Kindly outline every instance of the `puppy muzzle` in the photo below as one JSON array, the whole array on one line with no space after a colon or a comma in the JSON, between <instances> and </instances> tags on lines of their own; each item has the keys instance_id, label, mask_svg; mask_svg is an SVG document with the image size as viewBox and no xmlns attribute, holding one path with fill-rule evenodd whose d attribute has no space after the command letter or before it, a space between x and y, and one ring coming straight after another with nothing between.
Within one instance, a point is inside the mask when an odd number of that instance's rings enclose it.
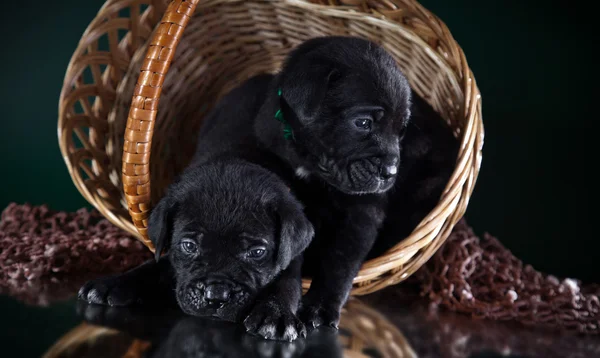
<instances>
[{"instance_id":1,"label":"puppy muzzle","mask_svg":"<svg viewBox=\"0 0 600 358\"><path fill-rule=\"evenodd\" d=\"M178 298L179 304L183 311L189 314L199 316L209 316L221 318L227 320L236 320L238 316L248 303L252 295L249 290L242 285L230 280L218 277L220 278L210 278L198 280L182 286L178 290Z\"/></svg>"},{"instance_id":2,"label":"puppy muzzle","mask_svg":"<svg viewBox=\"0 0 600 358\"><path fill-rule=\"evenodd\" d=\"M395 180L398 170L398 160L392 157L388 158L371 157L350 162L348 166L348 176L352 189L357 192L363 192L368 193L381 192L391 188Z\"/></svg>"},{"instance_id":3,"label":"puppy muzzle","mask_svg":"<svg viewBox=\"0 0 600 358\"><path fill-rule=\"evenodd\" d=\"M348 168L348 172L349 178L354 187L358 188L368 186L372 181L378 177L380 168L379 167L379 158L370 158L368 159L363 159L354 161L349 164Z\"/></svg>"}]
</instances>

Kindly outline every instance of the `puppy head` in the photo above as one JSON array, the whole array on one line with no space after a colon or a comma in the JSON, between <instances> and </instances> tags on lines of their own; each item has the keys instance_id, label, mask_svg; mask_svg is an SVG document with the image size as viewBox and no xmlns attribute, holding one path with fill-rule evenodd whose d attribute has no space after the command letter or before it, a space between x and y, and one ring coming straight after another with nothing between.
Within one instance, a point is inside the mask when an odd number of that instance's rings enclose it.
<instances>
[{"instance_id":1,"label":"puppy head","mask_svg":"<svg viewBox=\"0 0 600 358\"><path fill-rule=\"evenodd\" d=\"M210 316L233 321L239 320L252 303L258 292L272 281L281 271L287 267L292 259L307 247L314 234L313 227L304 215L302 207L278 177L260 167L246 163L228 162L192 167L185 171L177 182L170 187L166 195L151 212L148 228L149 236L156 248L157 256L165 248L169 247L169 256L175 272L177 301L182 310L191 315Z\"/></svg>"},{"instance_id":2,"label":"puppy head","mask_svg":"<svg viewBox=\"0 0 600 358\"><path fill-rule=\"evenodd\" d=\"M347 37L326 37L309 40L298 47L289 56L279 76L281 95L280 105L285 118L289 120L296 139L294 145L300 162L299 173L316 175L341 191L349 194L378 193L384 192L393 186L400 163L400 144L410 113L411 90L408 82L397 66L393 58L382 48L366 40Z\"/></svg>"}]
</instances>

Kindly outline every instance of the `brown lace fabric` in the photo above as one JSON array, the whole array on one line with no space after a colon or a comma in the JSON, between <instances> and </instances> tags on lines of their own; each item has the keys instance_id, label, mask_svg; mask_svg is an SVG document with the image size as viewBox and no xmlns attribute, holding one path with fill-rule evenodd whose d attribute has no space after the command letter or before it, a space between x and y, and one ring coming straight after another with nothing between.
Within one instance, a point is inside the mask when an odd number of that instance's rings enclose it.
<instances>
[{"instance_id":1,"label":"brown lace fabric","mask_svg":"<svg viewBox=\"0 0 600 358\"><path fill-rule=\"evenodd\" d=\"M436 305L480 318L515 321L528 325L534 325L592 334L600 334L600 289L596 284L584 287L575 279L560 279L536 271L516 258L493 237L486 234L482 239L476 236L463 219L456 226L447 241L425 266L416 273L411 281L418 284L422 295L427 297ZM43 288L32 284L37 280L50 277L46 284L62 285L65 297L73 292L72 285L79 285L80 281L71 279L84 274L106 274L125 271L151 258L150 252L137 240L111 224L97 212L83 209L70 213L49 210L46 206L17 205L12 203L4 210L0 224L0 291L28 297L31 302L42 302L48 299L39 294ZM69 281L71 286L63 283Z\"/></svg>"},{"instance_id":2,"label":"brown lace fabric","mask_svg":"<svg viewBox=\"0 0 600 358\"><path fill-rule=\"evenodd\" d=\"M20 297L23 301L33 304L42 304L55 299L72 295L86 278L123 271L138 265L151 257L151 253L137 240L113 225L97 212L81 209L73 213L53 211L44 206L36 206L11 204L2 212L0 224L0 292Z\"/></svg>"},{"instance_id":3,"label":"brown lace fabric","mask_svg":"<svg viewBox=\"0 0 600 358\"><path fill-rule=\"evenodd\" d=\"M470 314L475 317L499 320L514 320L524 324L550 326L585 333L600 333L600 288L596 285L582 286L580 281L573 279L560 280L555 276L543 274L524 264L518 259L495 238L487 234L482 239L476 236L463 219L456 226L447 241L425 266L417 273L415 279L420 282L422 295L427 296L434 303L454 311Z\"/></svg>"}]
</instances>

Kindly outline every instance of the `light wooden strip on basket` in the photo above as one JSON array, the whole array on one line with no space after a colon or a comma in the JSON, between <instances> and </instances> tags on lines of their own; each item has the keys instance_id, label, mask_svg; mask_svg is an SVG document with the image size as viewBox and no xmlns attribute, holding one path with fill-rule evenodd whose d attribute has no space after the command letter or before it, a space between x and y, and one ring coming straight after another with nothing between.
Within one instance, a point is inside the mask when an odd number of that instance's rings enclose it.
<instances>
[{"instance_id":1,"label":"light wooden strip on basket","mask_svg":"<svg viewBox=\"0 0 600 358\"><path fill-rule=\"evenodd\" d=\"M142 172L147 174L150 158L150 153L153 128L151 124L155 119L162 87L177 46L190 19L195 10L199 0L175 0L170 3L150 43L134 93L131 108L130 116L128 117L123 156L123 179L124 189L133 223L141 235L141 240L154 253L154 247L147 235L147 223L150 210L150 177L146 175L140 175L139 165L143 167ZM145 121L150 122L150 125L137 124Z\"/></svg>"}]
</instances>

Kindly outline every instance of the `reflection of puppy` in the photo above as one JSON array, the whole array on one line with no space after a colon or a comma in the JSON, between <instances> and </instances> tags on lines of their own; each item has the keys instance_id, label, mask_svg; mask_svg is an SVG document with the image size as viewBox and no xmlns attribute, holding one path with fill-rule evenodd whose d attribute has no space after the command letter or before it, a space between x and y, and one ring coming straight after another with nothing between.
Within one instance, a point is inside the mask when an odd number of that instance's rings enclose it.
<instances>
[{"instance_id":1,"label":"reflection of puppy","mask_svg":"<svg viewBox=\"0 0 600 358\"><path fill-rule=\"evenodd\" d=\"M353 280L380 233L380 239L375 249L381 252L406 236L435 205L452 171L458 145L449 129L427 103L412 93L408 82L390 55L374 43L357 38L339 37L310 39L294 50L287 59L281 72L272 78L271 87L257 118L255 132L262 144L286 162L289 171L295 173L299 179L293 188L307 209L307 213L316 230L316 237L304 257L308 272L313 278L311 288L303 300L301 316L310 326L328 325L337 326L339 311L348 296Z\"/></svg>"},{"instance_id":2,"label":"reflection of puppy","mask_svg":"<svg viewBox=\"0 0 600 358\"><path fill-rule=\"evenodd\" d=\"M172 358L195 357L229 357L233 358L244 357L248 358L285 357L291 358L314 357L342 358L342 350L336 332L332 330L317 331L313 333L305 340L298 340L293 342L266 341L258 337L246 334L240 326L227 322L204 318L186 316L174 312L134 310L128 307L106 307L90 305L83 303L78 305L78 313L89 323L115 329L130 336L150 343L150 347L144 351L144 357L165 357Z\"/></svg>"},{"instance_id":3,"label":"reflection of puppy","mask_svg":"<svg viewBox=\"0 0 600 358\"><path fill-rule=\"evenodd\" d=\"M146 357L151 358L217 357L229 357L233 358L244 357L248 358L277 357L301 357L302 341L289 343L270 341L265 341L259 338L247 335L241 330L239 326L230 324L192 317L179 319L168 334L154 340L151 347L147 353Z\"/></svg>"},{"instance_id":4,"label":"reflection of puppy","mask_svg":"<svg viewBox=\"0 0 600 358\"><path fill-rule=\"evenodd\" d=\"M263 153L257 148L252 133L252 120L259 107L255 96L265 92L259 88L268 86L268 77L258 77L224 97L206 120L200 135L197 155L188 167L169 188L166 194L152 211L148 227L149 236L156 248L157 260L164 249L169 249L168 254L156 263L150 262L123 275L89 282L81 289L79 297L91 303L115 305L127 305L139 300L149 300L163 292L172 292L174 286L178 303L182 310L191 315L211 316L237 322L247 316L246 326L249 330L266 338L293 340L305 330L295 314L301 294L299 254L307 247L314 233L312 226L305 216L301 206L282 179L264 167L275 167L276 158L267 152Z\"/></svg>"}]
</instances>

